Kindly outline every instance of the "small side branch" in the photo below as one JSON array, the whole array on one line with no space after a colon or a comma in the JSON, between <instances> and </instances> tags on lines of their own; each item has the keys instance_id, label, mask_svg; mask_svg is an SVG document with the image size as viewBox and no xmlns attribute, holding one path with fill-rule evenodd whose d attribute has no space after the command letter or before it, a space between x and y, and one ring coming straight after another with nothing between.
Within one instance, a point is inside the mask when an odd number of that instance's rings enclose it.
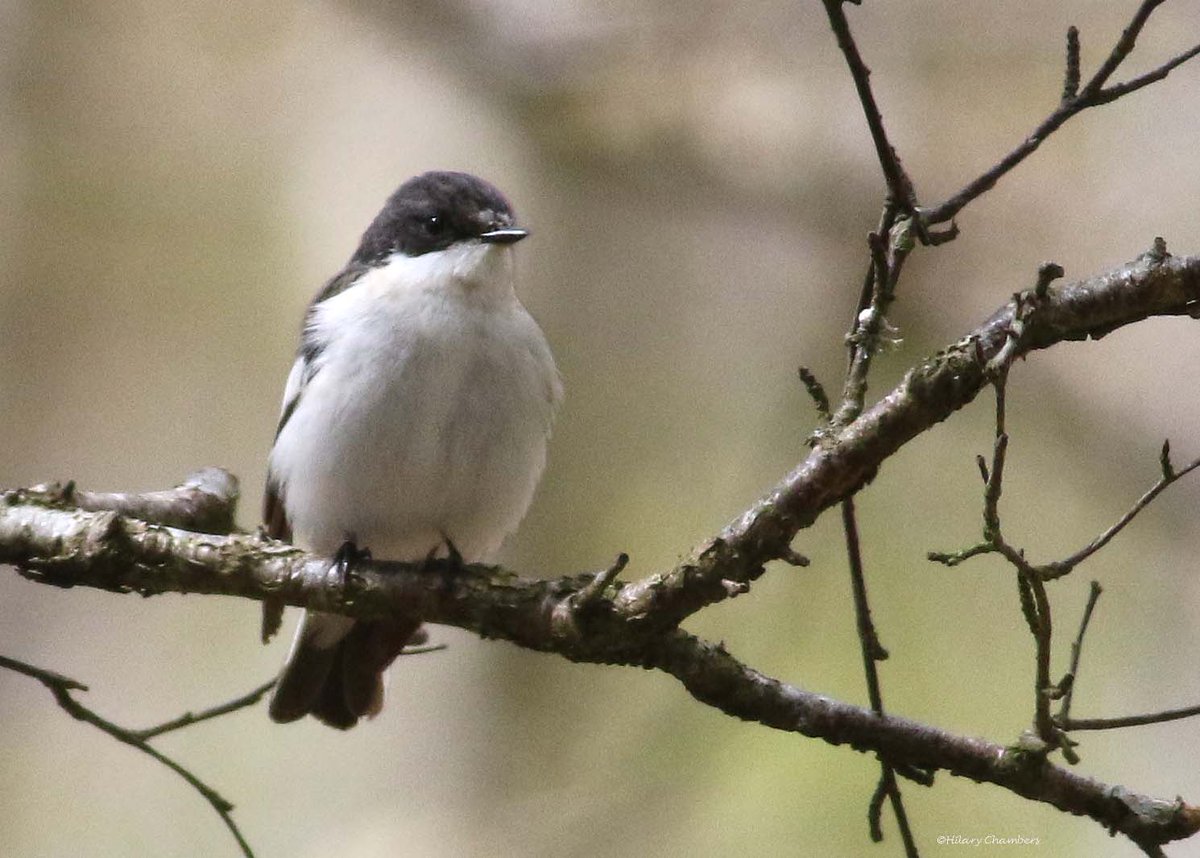
<instances>
[{"instance_id":1,"label":"small side branch","mask_svg":"<svg viewBox=\"0 0 1200 858\"><path fill-rule=\"evenodd\" d=\"M1200 705L1140 715L1108 718L1073 718L1063 719L1060 724L1062 729L1070 731L1117 729L1129 727L1155 724L1194 717L1200 714Z\"/></svg>"},{"instance_id":2,"label":"small side branch","mask_svg":"<svg viewBox=\"0 0 1200 858\"><path fill-rule=\"evenodd\" d=\"M1061 728L1070 718L1070 710L1072 703L1081 659L1083 642L1094 610L1103 589L1097 581L1091 581L1089 595L1075 640L1072 645L1069 671L1060 684L1063 694L1059 712L1055 717L1056 722Z\"/></svg>"},{"instance_id":3,"label":"small side branch","mask_svg":"<svg viewBox=\"0 0 1200 858\"><path fill-rule=\"evenodd\" d=\"M244 695L222 704L195 713L187 712L176 718L149 728L129 731L131 735L145 741L170 732L256 705L275 685L277 680L272 679Z\"/></svg>"},{"instance_id":4,"label":"small side branch","mask_svg":"<svg viewBox=\"0 0 1200 858\"><path fill-rule=\"evenodd\" d=\"M1080 49L1079 30L1074 26L1070 26L1067 31L1066 44L1066 68L1064 78L1064 85L1061 102L1067 103L1073 100L1078 94L1081 74L1080 61Z\"/></svg>"},{"instance_id":5,"label":"small side branch","mask_svg":"<svg viewBox=\"0 0 1200 858\"><path fill-rule=\"evenodd\" d=\"M970 558L989 553L999 553L1016 571L1022 612L1035 641L1035 732L1046 750L1060 748L1069 762L1079 761L1066 731L1081 722L1070 718L1069 712L1082 649L1083 639L1102 588L1094 581L1078 634L1073 645L1070 670L1057 685L1050 681L1053 623L1046 582L1065 575L1105 546L1169 485L1200 467L1200 458L1177 470L1170 460L1170 443L1164 443L1159 459L1161 478L1119 521L1078 552L1066 558L1040 566L1029 563L1024 552L1010 544L1003 534L999 509L1008 444L1005 392L1009 367L1027 343L1027 338L1051 297L1049 282L1062 274L1061 268L1049 262L1042 265L1034 290L1014 296L1012 321L1005 331L1004 343L987 365L996 391L994 450L990 465L980 457L977 464L984 480L983 541L955 553L931 552L928 558L952 567ZM1087 722L1097 729L1168 720L1196 714L1190 709L1124 719L1097 719ZM1168 258L1160 241L1144 258L1152 265L1163 264ZM1051 700L1062 698L1059 715L1051 716Z\"/></svg>"},{"instance_id":6,"label":"small side branch","mask_svg":"<svg viewBox=\"0 0 1200 858\"><path fill-rule=\"evenodd\" d=\"M824 6L839 47L844 56L856 89L888 188L890 198L901 211L913 216L916 209L916 201L911 181L901 165L900 160L888 138L880 111L869 83L870 71L863 60L855 42L843 9L844 0L823 0Z\"/></svg>"},{"instance_id":7,"label":"small side branch","mask_svg":"<svg viewBox=\"0 0 1200 858\"><path fill-rule=\"evenodd\" d=\"M830 422L839 427L847 425L860 416L864 407L868 377L874 358L884 346L891 342L895 332L888 323L887 314L895 298L895 291L904 263L914 246L912 235L913 221L909 216L897 219L891 206L885 208L877 231L870 234L868 240L871 257L858 309L845 339L850 353L840 406Z\"/></svg>"},{"instance_id":8,"label":"small side branch","mask_svg":"<svg viewBox=\"0 0 1200 858\"><path fill-rule=\"evenodd\" d=\"M1173 70L1200 53L1200 44L1185 51L1147 73L1123 83L1107 86L1107 82L1133 50L1137 38L1150 16L1164 0L1143 0L1138 9L1103 64L1083 87L1079 88L1079 33L1073 26L1067 32L1067 68L1062 96L1058 107L1013 149L998 162L945 201L921 212L925 221L931 225L949 221L970 202L989 190L1004 176L1035 151L1041 144L1070 119L1084 110L1109 103L1164 78Z\"/></svg>"},{"instance_id":9,"label":"small side branch","mask_svg":"<svg viewBox=\"0 0 1200 858\"><path fill-rule=\"evenodd\" d=\"M1177 471L1171 466L1169 458L1169 442L1165 442L1160 459L1163 471L1162 477L1146 492L1137 501L1119 520L1084 547L1068 557L1037 567L1037 571L1046 581L1067 575L1074 570L1077 566L1103 548L1168 487L1183 477L1200 467L1200 457Z\"/></svg>"},{"instance_id":10,"label":"small side branch","mask_svg":"<svg viewBox=\"0 0 1200 858\"><path fill-rule=\"evenodd\" d=\"M864 669L872 711L882 716L884 712L877 662L888 658L888 653L881 643L871 617L855 509L853 498L847 498L842 505L843 530L845 534L856 620ZM893 767L887 760L880 757L881 773L876 789L868 806L868 818L870 834L873 841L880 842L883 838L881 822L882 805L885 799L890 801L900 832L907 858L917 858L918 853Z\"/></svg>"},{"instance_id":11,"label":"small side branch","mask_svg":"<svg viewBox=\"0 0 1200 858\"><path fill-rule=\"evenodd\" d=\"M1078 633L1072 648L1069 672L1060 684L1063 694L1059 713L1054 718L1056 726L1063 731L1075 731L1116 729L1162 723L1194 717L1200 714L1200 705L1138 715L1104 718L1071 718L1070 711L1077 680L1083 642L1094 609L1102 590L1098 582L1092 581L1090 590Z\"/></svg>"},{"instance_id":12,"label":"small side branch","mask_svg":"<svg viewBox=\"0 0 1200 858\"><path fill-rule=\"evenodd\" d=\"M244 858L253 858L253 851L232 818L233 805L183 766L150 746L147 739L174 729L234 711L257 702L270 685L264 686L233 702L198 715L187 715L158 727L140 731L124 728L105 719L75 699L72 692L88 690L85 685L61 675L0 655L0 668L11 670L39 681L51 692L59 706L75 719L91 724L115 739L148 755L181 777L206 800L219 816L236 841Z\"/></svg>"},{"instance_id":13,"label":"small side branch","mask_svg":"<svg viewBox=\"0 0 1200 858\"><path fill-rule=\"evenodd\" d=\"M995 423L993 453L990 467L979 457L978 464L985 483L983 513L983 542L954 554L930 552L929 558L949 566L955 565L970 557L986 553L998 553L1014 568L1021 609L1035 642L1034 727L1037 735L1047 748L1066 746L1051 716L1050 703L1059 690L1051 684L1050 675L1053 623L1050 603L1043 579L1025 558L1024 552L1011 545L1004 537L999 507L1002 491L1009 437L1006 430L1006 390L1011 348L1021 338L1011 332L1005 345L989 365L995 392ZM1020 296L1014 302L1020 307Z\"/></svg>"},{"instance_id":14,"label":"small side branch","mask_svg":"<svg viewBox=\"0 0 1200 858\"><path fill-rule=\"evenodd\" d=\"M74 482L45 484L21 490L20 501L54 508L71 508L92 511L110 511L141 520L201 533L221 534L233 532L237 503L240 491L236 477L222 468L208 467L191 474L180 484L171 490L134 493L124 492L97 492L78 489Z\"/></svg>"},{"instance_id":15,"label":"small side branch","mask_svg":"<svg viewBox=\"0 0 1200 858\"><path fill-rule=\"evenodd\" d=\"M1123 62L1134 49L1138 36L1148 21L1150 16L1165 0L1143 0L1130 22L1125 28L1108 56L1084 89L1084 94L1099 92Z\"/></svg>"}]
</instances>

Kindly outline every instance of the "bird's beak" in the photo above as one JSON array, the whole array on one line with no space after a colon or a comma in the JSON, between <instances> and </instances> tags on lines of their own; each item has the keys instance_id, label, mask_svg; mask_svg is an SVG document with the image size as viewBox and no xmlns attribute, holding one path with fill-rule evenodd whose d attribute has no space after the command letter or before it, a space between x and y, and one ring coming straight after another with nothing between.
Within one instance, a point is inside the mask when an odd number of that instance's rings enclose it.
<instances>
[{"instance_id":1,"label":"bird's beak","mask_svg":"<svg viewBox=\"0 0 1200 858\"><path fill-rule=\"evenodd\" d=\"M482 233L479 237L480 241L484 243L495 244L511 244L521 240L529 234L527 230L516 228L501 228Z\"/></svg>"}]
</instances>

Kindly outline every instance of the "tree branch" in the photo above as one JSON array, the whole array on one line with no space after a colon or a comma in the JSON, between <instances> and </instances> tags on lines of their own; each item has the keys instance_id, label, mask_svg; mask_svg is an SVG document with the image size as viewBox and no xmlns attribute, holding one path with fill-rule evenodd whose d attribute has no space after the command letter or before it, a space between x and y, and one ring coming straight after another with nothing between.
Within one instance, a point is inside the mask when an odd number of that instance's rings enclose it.
<instances>
[{"instance_id":1,"label":"tree branch","mask_svg":"<svg viewBox=\"0 0 1200 858\"><path fill-rule=\"evenodd\" d=\"M971 402L990 381L990 362L1007 346L1012 360L1063 341L1095 339L1121 327L1154 316L1200 315L1200 257L1172 257L1157 247L1121 268L1076 283L1021 293L966 336L910 370L902 383L846 427L830 429L810 455L769 493L673 570L624 586L614 600L619 611L660 627L674 626L694 612L729 595L723 580L750 584L763 573L765 563L788 556L791 541L800 529L810 526L822 512L854 493L874 476L883 462L904 444ZM1013 333L1018 316L1025 316L1018 335Z\"/></svg>"},{"instance_id":2,"label":"tree branch","mask_svg":"<svg viewBox=\"0 0 1200 858\"><path fill-rule=\"evenodd\" d=\"M1178 801L1159 801L1080 777L1050 764L1043 753L956 736L935 728L825 698L766 677L733 658L721 647L700 640L676 628L691 613L746 589L771 559L795 559L790 540L824 510L854 494L900 446L970 402L993 379L993 362L1004 349L1009 360L1062 341L1095 337L1150 316L1196 314L1200 303L1200 257L1172 258L1160 246L1119 270L1055 289L1042 286L1016 297L971 334L911 370L899 386L846 427L833 427L806 459L769 494L674 569L626 584L615 581L621 562L603 572L536 581L502 569L437 561L414 564L366 562L345 580L330 571L329 561L257 534L201 535L112 513L70 509L29 492L9 492L0 500L0 562L15 564L28 579L65 587L83 585L119 592L190 592L279 599L289 604L365 618L412 614L578 661L655 667L677 678L697 699L738 717L876 754L892 764L951 773L1000 785L1022 796L1090 817L1145 847L1188 836L1200 828L1200 810Z\"/></svg>"},{"instance_id":3,"label":"tree branch","mask_svg":"<svg viewBox=\"0 0 1200 858\"><path fill-rule=\"evenodd\" d=\"M111 511L133 518L188 530L215 534L228 533L235 529L234 521L240 492L237 478L222 468L208 467L190 474L181 484L170 490L139 493L93 492L77 489L74 482L44 484L20 490L19 497L22 502L42 505L51 508L71 508L93 511Z\"/></svg>"}]
</instances>

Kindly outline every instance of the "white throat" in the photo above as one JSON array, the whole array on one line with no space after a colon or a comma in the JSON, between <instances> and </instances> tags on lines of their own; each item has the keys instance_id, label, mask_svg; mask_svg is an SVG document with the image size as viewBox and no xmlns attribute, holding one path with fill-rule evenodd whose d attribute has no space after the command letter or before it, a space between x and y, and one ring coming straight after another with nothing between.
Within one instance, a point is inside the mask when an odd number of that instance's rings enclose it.
<instances>
[{"instance_id":1,"label":"white throat","mask_svg":"<svg viewBox=\"0 0 1200 858\"><path fill-rule=\"evenodd\" d=\"M374 298L382 291L414 291L456 293L482 302L501 300L514 296L514 258L508 247L467 240L444 249L412 257L399 253L394 254L381 266L365 274L350 291L364 290Z\"/></svg>"}]
</instances>

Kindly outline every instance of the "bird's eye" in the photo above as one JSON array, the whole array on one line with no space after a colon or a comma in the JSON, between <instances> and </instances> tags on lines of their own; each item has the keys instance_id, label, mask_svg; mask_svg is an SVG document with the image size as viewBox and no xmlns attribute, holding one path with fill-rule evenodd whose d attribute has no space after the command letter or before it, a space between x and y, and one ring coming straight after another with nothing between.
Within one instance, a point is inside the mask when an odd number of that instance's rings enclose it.
<instances>
[{"instance_id":1,"label":"bird's eye","mask_svg":"<svg viewBox=\"0 0 1200 858\"><path fill-rule=\"evenodd\" d=\"M441 235L444 231L445 225L443 218L437 215L431 215L424 218L422 223L423 228L427 235L434 237Z\"/></svg>"}]
</instances>

